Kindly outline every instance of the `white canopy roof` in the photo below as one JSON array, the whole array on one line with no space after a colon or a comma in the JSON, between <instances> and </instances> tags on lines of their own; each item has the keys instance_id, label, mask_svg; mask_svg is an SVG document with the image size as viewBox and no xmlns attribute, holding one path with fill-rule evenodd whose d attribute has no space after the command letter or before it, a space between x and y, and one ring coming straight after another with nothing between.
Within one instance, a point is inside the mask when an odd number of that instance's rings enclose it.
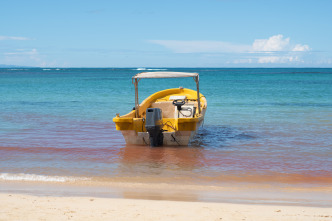
<instances>
[{"instance_id":1,"label":"white canopy roof","mask_svg":"<svg viewBox=\"0 0 332 221\"><path fill-rule=\"evenodd\" d=\"M139 73L134 76L133 79L148 78L173 78L190 77L194 77L198 76L198 73L179 72L141 72L143 73Z\"/></svg>"}]
</instances>

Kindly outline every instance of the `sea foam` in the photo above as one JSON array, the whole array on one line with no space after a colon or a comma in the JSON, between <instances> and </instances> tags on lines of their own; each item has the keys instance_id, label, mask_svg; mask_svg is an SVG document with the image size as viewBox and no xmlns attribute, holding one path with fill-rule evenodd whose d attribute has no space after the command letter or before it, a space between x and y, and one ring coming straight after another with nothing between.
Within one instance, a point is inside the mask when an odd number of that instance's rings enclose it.
<instances>
[{"instance_id":1,"label":"sea foam","mask_svg":"<svg viewBox=\"0 0 332 221\"><path fill-rule=\"evenodd\" d=\"M16 174L8 173L0 173L0 180L13 181L32 181L51 182L66 182L82 180L89 180L88 178L76 177L55 176L51 176L32 174L28 174L20 173Z\"/></svg>"},{"instance_id":2,"label":"sea foam","mask_svg":"<svg viewBox=\"0 0 332 221\"><path fill-rule=\"evenodd\" d=\"M134 70L144 71L148 70L149 71L164 71L168 69L164 69L150 68L138 68Z\"/></svg>"}]
</instances>

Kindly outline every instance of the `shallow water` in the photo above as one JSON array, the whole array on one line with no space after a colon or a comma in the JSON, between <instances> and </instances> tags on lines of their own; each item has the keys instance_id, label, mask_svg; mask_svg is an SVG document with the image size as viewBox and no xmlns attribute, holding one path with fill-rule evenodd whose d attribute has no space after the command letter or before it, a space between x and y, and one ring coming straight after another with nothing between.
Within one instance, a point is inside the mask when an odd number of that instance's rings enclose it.
<instances>
[{"instance_id":1,"label":"shallow water","mask_svg":"<svg viewBox=\"0 0 332 221\"><path fill-rule=\"evenodd\" d=\"M54 180L54 177L68 177L72 179L113 180L133 180L143 182L198 183L219 185L228 182L243 182L280 183L331 185L332 181L332 69L309 69L168 69L176 71L200 72L200 92L207 97L208 106L204 124L189 147L171 147L155 148L126 145L120 132L116 131L112 119L116 113L125 114L134 107L134 91L130 77L141 71L130 69L0 69L0 180ZM153 79L140 81L139 92L141 102L148 95L161 89L182 86L195 89L195 82L190 79Z\"/></svg>"}]
</instances>

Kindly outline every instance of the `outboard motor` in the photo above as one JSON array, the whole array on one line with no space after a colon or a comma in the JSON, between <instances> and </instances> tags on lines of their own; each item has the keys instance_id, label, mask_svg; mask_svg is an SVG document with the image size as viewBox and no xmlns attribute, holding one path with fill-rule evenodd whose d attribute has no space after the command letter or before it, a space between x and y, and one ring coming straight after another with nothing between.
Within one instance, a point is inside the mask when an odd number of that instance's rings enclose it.
<instances>
[{"instance_id":1,"label":"outboard motor","mask_svg":"<svg viewBox=\"0 0 332 221\"><path fill-rule=\"evenodd\" d=\"M149 133L150 141L150 146L162 146L163 144L162 116L162 110L158 108L148 108L146 112L146 120L145 127L148 133Z\"/></svg>"}]
</instances>

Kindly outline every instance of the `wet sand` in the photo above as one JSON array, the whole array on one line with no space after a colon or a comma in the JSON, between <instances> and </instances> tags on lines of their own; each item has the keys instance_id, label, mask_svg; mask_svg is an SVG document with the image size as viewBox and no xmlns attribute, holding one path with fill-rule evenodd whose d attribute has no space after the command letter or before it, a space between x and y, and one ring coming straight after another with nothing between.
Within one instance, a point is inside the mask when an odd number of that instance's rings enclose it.
<instances>
[{"instance_id":1,"label":"wet sand","mask_svg":"<svg viewBox=\"0 0 332 221\"><path fill-rule=\"evenodd\" d=\"M252 184L230 184L222 186L182 184L155 182L146 183L116 181L108 182L86 180L78 182L52 182L0 181L0 220L256 220L332 220L332 187L297 186L276 186Z\"/></svg>"},{"instance_id":2,"label":"wet sand","mask_svg":"<svg viewBox=\"0 0 332 221\"><path fill-rule=\"evenodd\" d=\"M257 205L222 203L196 202L170 201L145 200L131 199L107 198L85 197L64 197L36 196L16 194L0 193L0 205L1 211L0 216L0 220L257 220L319 220L332 220L332 212L331 208L316 207L294 206L268 205Z\"/></svg>"},{"instance_id":3,"label":"wet sand","mask_svg":"<svg viewBox=\"0 0 332 221\"><path fill-rule=\"evenodd\" d=\"M162 200L200 202L235 203L254 204L287 205L324 207L332 207L332 186L310 185L278 185L251 183L236 183L232 182L215 185L210 185L187 183L172 183L162 182L162 180L141 182L141 179L118 178L111 181L78 180L61 182L49 181L0 181L0 193L19 194L25 194L38 196L75 197L117 198L155 200Z\"/></svg>"}]
</instances>

